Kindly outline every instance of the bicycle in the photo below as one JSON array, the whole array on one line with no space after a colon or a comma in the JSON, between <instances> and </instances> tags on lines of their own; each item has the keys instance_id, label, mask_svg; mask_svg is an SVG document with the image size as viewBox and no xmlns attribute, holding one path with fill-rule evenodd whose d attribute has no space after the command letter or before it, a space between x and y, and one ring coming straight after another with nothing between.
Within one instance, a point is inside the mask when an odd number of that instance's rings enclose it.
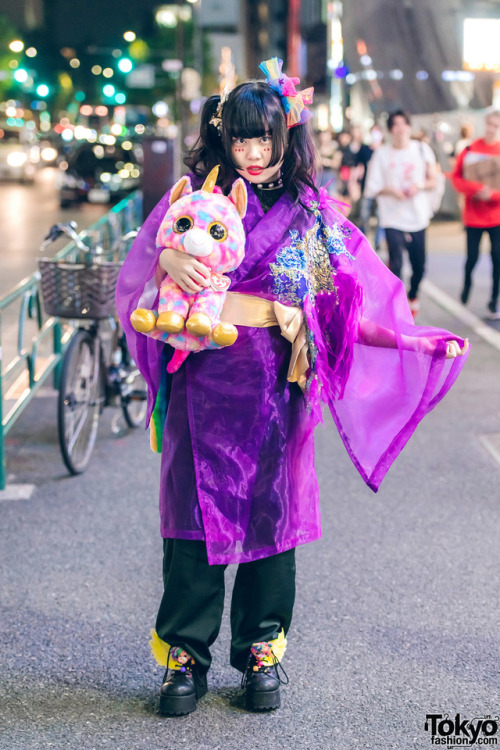
<instances>
[{"instance_id":1,"label":"bicycle","mask_svg":"<svg viewBox=\"0 0 500 750\"><path fill-rule=\"evenodd\" d=\"M114 300L116 282L125 254L128 242L137 235L137 231L130 232L119 239L108 251L98 244L87 246L77 233L75 222L54 224L39 249L44 252L48 246L64 234L72 240L76 248L73 261L42 258L38 261L45 312L49 315L65 319L81 321L70 340L63 357L58 392L58 438L64 462L71 475L81 474L87 467L96 441L99 418L105 406L113 405L121 407L126 424L133 429L141 424L146 412L147 387L129 353L124 333L117 319Z\"/></svg>"}]
</instances>

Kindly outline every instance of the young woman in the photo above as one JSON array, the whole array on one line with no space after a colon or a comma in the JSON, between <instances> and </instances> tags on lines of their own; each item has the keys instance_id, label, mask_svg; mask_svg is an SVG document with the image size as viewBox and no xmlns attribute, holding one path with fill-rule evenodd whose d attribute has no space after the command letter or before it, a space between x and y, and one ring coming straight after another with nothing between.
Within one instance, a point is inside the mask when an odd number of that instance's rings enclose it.
<instances>
[{"instance_id":1,"label":"young woman","mask_svg":"<svg viewBox=\"0 0 500 750\"><path fill-rule=\"evenodd\" d=\"M160 710L166 714L189 713L207 689L206 677L211 662L210 647L218 635L223 610L225 566L239 563L231 603L231 664L242 673L248 710L266 710L280 706L281 663L295 598L295 547L321 537L313 436L323 403L329 407L351 458L367 484L375 490L423 416L445 395L459 373L468 344L444 330L414 327L402 283L387 270L361 234L314 185L314 150L308 128L310 92L296 92L296 81L281 73L281 62L275 58L261 65L267 80L240 84L223 103L218 96L208 99L202 112L199 143L186 160L196 190L215 165L220 165L218 185L227 193L238 175L245 180L248 193L245 260L232 274L225 319L238 325L238 340L231 347L191 354L174 376L167 376L166 364L174 350L133 330L128 318L138 304L155 307L158 273L167 273L187 292L197 292L207 284L208 271L202 263L182 252L154 247L157 230L168 205L168 193L149 216L124 265L118 284L117 303L132 353L149 385L151 411L164 414L160 501L161 531L164 541L164 591L151 644L158 662L167 667L160 698Z\"/></svg>"}]
</instances>

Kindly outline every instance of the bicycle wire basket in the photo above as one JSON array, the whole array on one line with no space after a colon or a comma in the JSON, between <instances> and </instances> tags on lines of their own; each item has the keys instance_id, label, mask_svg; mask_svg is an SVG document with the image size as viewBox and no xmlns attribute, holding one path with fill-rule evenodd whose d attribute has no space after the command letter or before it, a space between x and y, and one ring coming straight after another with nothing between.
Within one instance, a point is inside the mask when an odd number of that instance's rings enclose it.
<instances>
[{"instance_id":1,"label":"bicycle wire basket","mask_svg":"<svg viewBox=\"0 0 500 750\"><path fill-rule=\"evenodd\" d=\"M118 275L122 266L122 262L101 262L92 264L42 258L38 262L41 278L41 286L45 310L48 315L71 319L87 318L92 319L101 319L116 315L115 302L115 291Z\"/></svg>"}]
</instances>

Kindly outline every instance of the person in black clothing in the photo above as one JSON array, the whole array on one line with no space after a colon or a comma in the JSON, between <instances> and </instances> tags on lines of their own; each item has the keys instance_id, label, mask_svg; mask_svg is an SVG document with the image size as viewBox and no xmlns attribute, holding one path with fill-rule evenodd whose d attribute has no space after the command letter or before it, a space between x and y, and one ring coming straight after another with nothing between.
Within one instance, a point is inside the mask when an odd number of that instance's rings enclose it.
<instances>
[{"instance_id":1,"label":"person in black clothing","mask_svg":"<svg viewBox=\"0 0 500 750\"><path fill-rule=\"evenodd\" d=\"M354 213L357 213L357 208L363 192L366 175L366 171L368 163L372 155L372 149L363 142L363 134L360 125L352 125L350 129L351 139L344 152L341 166L349 168L349 175L347 185L347 194L352 203Z\"/></svg>"}]
</instances>

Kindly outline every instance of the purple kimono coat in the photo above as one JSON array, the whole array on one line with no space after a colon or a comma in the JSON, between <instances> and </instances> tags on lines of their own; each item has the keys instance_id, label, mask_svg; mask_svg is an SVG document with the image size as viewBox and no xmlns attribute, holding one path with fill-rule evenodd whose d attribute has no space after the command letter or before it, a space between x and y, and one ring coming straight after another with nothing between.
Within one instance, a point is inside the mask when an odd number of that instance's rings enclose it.
<instances>
[{"instance_id":1,"label":"purple kimono coat","mask_svg":"<svg viewBox=\"0 0 500 750\"><path fill-rule=\"evenodd\" d=\"M245 261L230 276L232 291L301 306L305 314L311 368L305 397L297 384L286 381L291 345L281 334L278 326L265 328L240 327L237 342L231 347L191 354L169 381L170 396L164 425L160 491L161 534L165 538L206 540L209 564L241 563L268 556L321 537L317 479L314 467L314 429L321 416L321 402L329 407L349 455L365 482L375 491L420 421L450 389L467 357L445 360L448 331L414 326L403 285L382 263L365 238L323 195L319 205L311 193L306 210L284 194L266 215L249 184L249 202L244 224L247 237ZM117 285L117 305L132 354L148 384L150 417L165 368L165 345L132 329L128 316L137 306L153 308L158 295L154 278L160 250L155 247L156 232L169 203L167 193L148 217L126 260ZM368 321L378 345L361 344L358 331L361 316ZM389 347L381 346L380 331L392 339Z\"/></svg>"}]
</instances>

